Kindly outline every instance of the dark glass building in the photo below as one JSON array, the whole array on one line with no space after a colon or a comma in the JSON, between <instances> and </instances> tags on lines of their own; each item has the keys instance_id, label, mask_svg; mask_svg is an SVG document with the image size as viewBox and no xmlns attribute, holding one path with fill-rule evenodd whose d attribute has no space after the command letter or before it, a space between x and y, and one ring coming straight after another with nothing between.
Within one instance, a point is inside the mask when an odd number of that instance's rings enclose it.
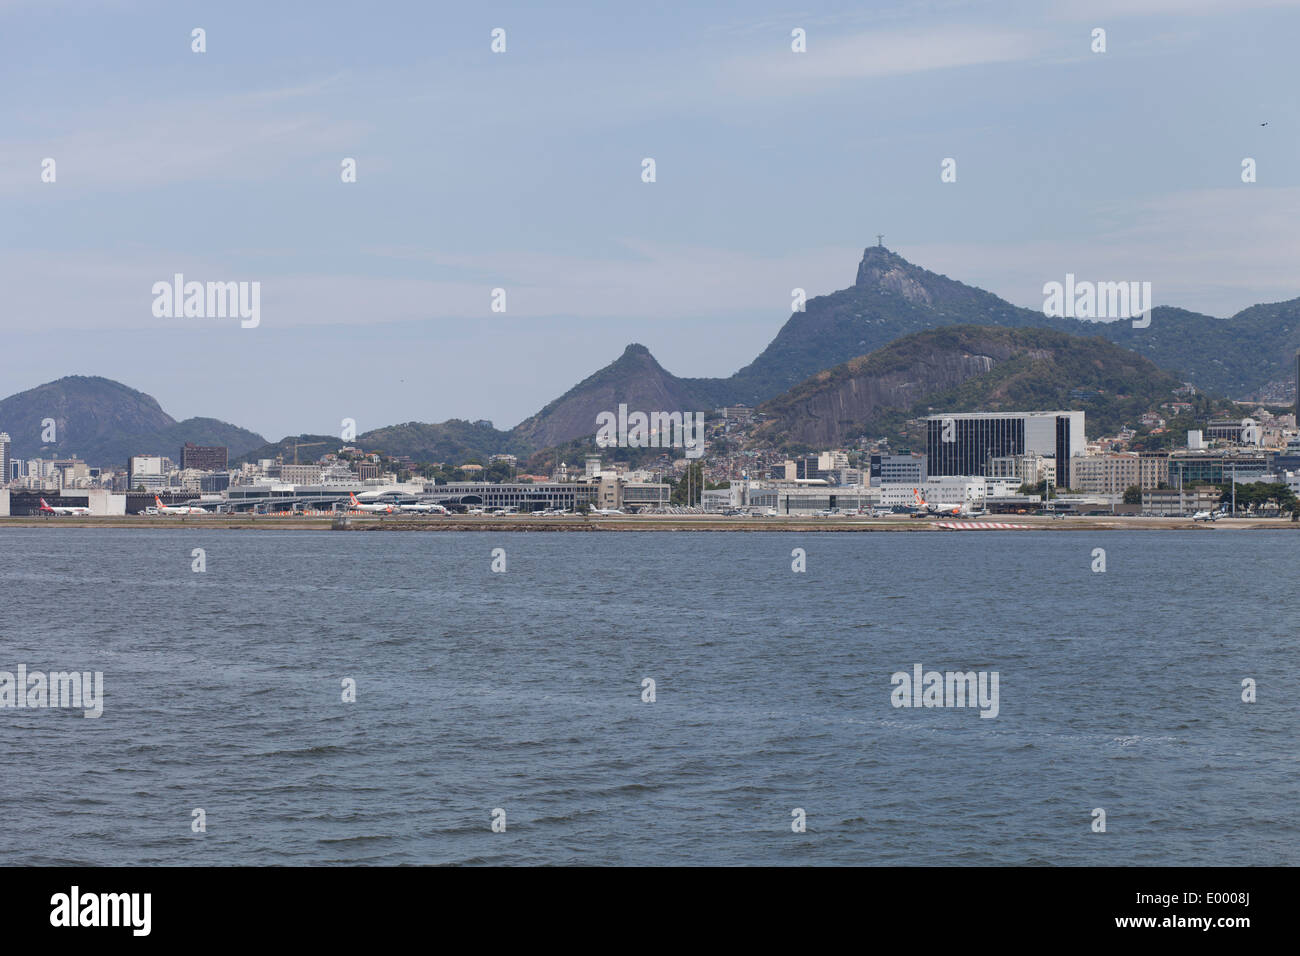
<instances>
[{"instance_id":1,"label":"dark glass building","mask_svg":"<svg viewBox=\"0 0 1300 956\"><path fill-rule=\"evenodd\" d=\"M224 446L197 446L188 442L181 448L180 463L180 469L195 469L205 471L226 471L228 467L228 449Z\"/></svg>"},{"instance_id":2,"label":"dark glass building","mask_svg":"<svg viewBox=\"0 0 1300 956\"><path fill-rule=\"evenodd\" d=\"M1056 459L1056 486L1064 488L1070 487L1070 458L1085 451L1084 411L1054 411L1018 413L959 413L929 416L926 425L926 451L928 475L933 476L989 476L990 461L994 458L1035 454Z\"/></svg>"}]
</instances>

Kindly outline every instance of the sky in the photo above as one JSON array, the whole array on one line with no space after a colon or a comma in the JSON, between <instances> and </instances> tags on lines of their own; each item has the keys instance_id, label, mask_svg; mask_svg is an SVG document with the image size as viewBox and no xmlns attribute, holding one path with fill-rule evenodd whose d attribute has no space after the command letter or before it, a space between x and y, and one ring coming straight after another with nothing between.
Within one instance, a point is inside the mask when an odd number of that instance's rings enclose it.
<instances>
[{"instance_id":1,"label":"sky","mask_svg":"<svg viewBox=\"0 0 1300 956\"><path fill-rule=\"evenodd\" d=\"M214 416L275 438L301 432L337 433L346 417L362 432L391 423L469 418L511 427L639 341L678 376L726 376L753 360L789 317L794 287L816 297L851 285L864 246L883 243L915 264L1039 309L1049 280L1151 281L1154 301L1225 317L1253 304L1300 297L1300 120L1294 64L1300 2L1258 0L837 3L336 3L0 0L0 397L70 374L103 375L153 395L173 417ZM260 323L246 329L236 318L155 316L153 287L179 273L188 281L259 282ZM1242 182L1243 159L1255 160L1256 182ZM946 158L956 160L956 182L940 180ZM505 289L505 312L492 311L493 289ZM805 31L806 52L792 50L794 29ZM342 182L347 158L356 161L356 182ZM1105 52L1093 52L1095 28L1105 29ZM644 159L654 159L655 181L643 182ZM204 30L205 52L193 51L195 28Z\"/></svg>"}]
</instances>

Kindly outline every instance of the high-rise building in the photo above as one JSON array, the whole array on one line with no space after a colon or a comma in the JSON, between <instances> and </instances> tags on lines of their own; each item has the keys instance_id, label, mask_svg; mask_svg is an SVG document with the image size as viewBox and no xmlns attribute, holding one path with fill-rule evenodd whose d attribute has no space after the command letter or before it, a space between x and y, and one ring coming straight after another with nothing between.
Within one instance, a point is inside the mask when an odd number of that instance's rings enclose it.
<instances>
[{"instance_id":1,"label":"high-rise building","mask_svg":"<svg viewBox=\"0 0 1300 956\"><path fill-rule=\"evenodd\" d=\"M2 469L0 469L0 483L8 482L13 477L11 473L10 462L11 439L8 433L0 431L0 465L2 465Z\"/></svg>"},{"instance_id":2,"label":"high-rise building","mask_svg":"<svg viewBox=\"0 0 1300 956\"><path fill-rule=\"evenodd\" d=\"M958 413L928 416L926 425L926 450L929 476L967 475L972 476L990 476L992 459L1034 454L1055 459L1057 487L1071 487L1070 458L1085 453L1084 411L1042 411L1038 412L977 413Z\"/></svg>"},{"instance_id":3,"label":"high-rise building","mask_svg":"<svg viewBox=\"0 0 1300 956\"><path fill-rule=\"evenodd\" d=\"M181 448L180 465L181 470L192 469L207 471L225 471L228 467L228 450L226 446L198 446L188 442Z\"/></svg>"}]
</instances>

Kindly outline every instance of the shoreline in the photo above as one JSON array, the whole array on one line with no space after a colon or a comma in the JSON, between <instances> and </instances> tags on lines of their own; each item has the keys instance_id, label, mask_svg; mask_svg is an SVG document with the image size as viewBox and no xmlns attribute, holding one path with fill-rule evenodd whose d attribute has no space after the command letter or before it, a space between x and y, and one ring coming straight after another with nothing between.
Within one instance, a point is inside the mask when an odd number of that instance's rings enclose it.
<instances>
[{"instance_id":1,"label":"shoreline","mask_svg":"<svg viewBox=\"0 0 1300 956\"><path fill-rule=\"evenodd\" d=\"M1212 523L1194 522L1189 518L1148 518L1124 516L1069 517L1061 519L1039 516L992 516L976 519L832 517L791 516L771 518L727 517L707 515L498 517L494 516L347 516L345 525L335 526L335 518L320 516L205 516L0 517L0 533L6 528L100 528L226 530L258 530L583 533L598 532L918 532L1039 531L1186 530L1223 531L1300 529L1300 524L1287 518L1224 518ZM997 529L978 526L1004 523L1016 527ZM966 527L952 530L939 525L961 525Z\"/></svg>"}]
</instances>

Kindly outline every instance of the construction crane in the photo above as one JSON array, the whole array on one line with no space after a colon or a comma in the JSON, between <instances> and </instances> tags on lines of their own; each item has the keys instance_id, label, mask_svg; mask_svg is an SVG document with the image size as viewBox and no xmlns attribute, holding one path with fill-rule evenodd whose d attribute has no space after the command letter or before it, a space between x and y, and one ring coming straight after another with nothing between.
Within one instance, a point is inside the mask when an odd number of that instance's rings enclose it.
<instances>
[{"instance_id":1,"label":"construction crane","mask_svg":"<svg viewBox=\"0 0 1300 956\"><path fill-rule=\"evenodd\" d=\"M310 443L300 443L295 439L294 446L294 465L298 465L298 449L301 447L310 447L328 444L328 442L322 441Z\"/></svg>"}]
</instances>

